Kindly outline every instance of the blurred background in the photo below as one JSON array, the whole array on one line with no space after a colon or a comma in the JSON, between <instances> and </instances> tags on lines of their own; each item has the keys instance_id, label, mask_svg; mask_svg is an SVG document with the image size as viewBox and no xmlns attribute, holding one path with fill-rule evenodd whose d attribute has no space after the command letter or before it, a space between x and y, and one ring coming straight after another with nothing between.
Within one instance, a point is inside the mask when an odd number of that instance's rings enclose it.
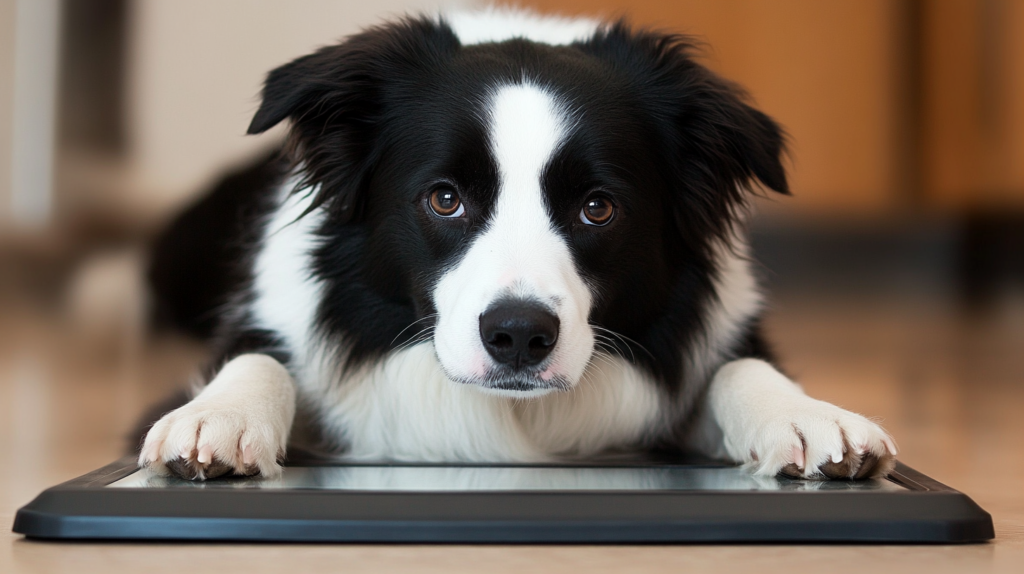
<instances>
[{"instance_id":1,"label":"blurred background","mask_svg":"<svg viewBox=\"0 0 1024 574\"><path fill-rule=\"evenodd\" d=\"M902 459L998 508L997 527L1024 532L1024 487L1024 460L1016 437L1024 435L1024 261L1024 1L1008 0L525 0L520 4L547 12L630 17L633 23L694 34L705 43L705 64L746 87L755 103L790 132L792 197L760 201L754 225L754 248L771 295L768 328L786 367L815 395L883 420L900 441ZM150 325L141 277L148 243L166 222L227 170L277 144L281 132L244 137L266 71L387 16L440 6L434 0L0 0L0 460L18 460L20 475L0 477L0 521L49 482L85 472L123 453L125 434L146 405L186 383L206 352L200 343ZM444 6L475 6L474 0L458 0Z\"/></svg>"}]
</instances>

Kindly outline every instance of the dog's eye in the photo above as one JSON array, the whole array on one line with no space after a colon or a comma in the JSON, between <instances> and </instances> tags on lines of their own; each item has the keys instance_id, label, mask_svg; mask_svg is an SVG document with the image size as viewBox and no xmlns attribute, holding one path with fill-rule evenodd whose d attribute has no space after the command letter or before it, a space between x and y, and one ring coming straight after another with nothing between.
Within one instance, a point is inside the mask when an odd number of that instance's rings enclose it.
<instances>
[{"instance_id":1,"label":"dog's eye","mask_svg":"<svg viewBox=\"0 0 1024 574\"><path fill-rule=\"evenodd\" d=\"M457 193L454 189L447 187L441 187L433 190L429 198L429 204L432 211L438 216L449 218L459 217L464 214L465 209Z\"/></svg>"},{"instance_id":2,"label":"dog's eye","mask_svg":"<svg viewBox=\"0 0 1024 574\"><path fill-rule=\"evenodd\" d=\"M594 196L587 200L579 215L581 222L588 225L599 226L603 226L609 223L615 214L615 206L610 199L602 196Z\"/></svg>"}]
</instances>

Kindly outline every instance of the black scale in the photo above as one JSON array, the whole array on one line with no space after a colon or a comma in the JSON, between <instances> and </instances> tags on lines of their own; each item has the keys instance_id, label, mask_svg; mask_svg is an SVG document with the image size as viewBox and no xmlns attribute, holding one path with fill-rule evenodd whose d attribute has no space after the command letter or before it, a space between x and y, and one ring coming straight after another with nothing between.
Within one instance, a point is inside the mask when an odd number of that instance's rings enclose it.
<instances>
[{"instance_id":1,"label":"black scale","mask_svg":"<svg viewBox=\"0 0 1024 574\"><path fill-rule=\"evenodd\" d=\"M352 464L309 459L290 462L279 480L237 477L198 482L162 477L138 469L134 458L126 458L47 490L18 511L12 531L34 538L64 540L127 540L458 543L668 543L765 542L956 543L987 541L995 536L990 515L966 496L900 463L888 478L856 481L807 481L753 476L743 469L711 462L676 459L606 460L560 465L448 465Z\"/></svg>"}]
</instances>

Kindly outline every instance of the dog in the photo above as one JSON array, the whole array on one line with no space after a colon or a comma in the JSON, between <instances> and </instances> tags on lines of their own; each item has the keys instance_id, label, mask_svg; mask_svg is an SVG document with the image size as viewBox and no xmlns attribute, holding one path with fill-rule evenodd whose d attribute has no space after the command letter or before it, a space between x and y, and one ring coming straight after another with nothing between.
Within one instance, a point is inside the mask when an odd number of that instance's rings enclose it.
<instances>
[{"instance_id":1,"label":"dog","mask_svg":"<svg viewBox=\"0 0 1024 574\"><path fill-rule=\"evenodd\" d=\"M692 451L746 465L755 474L815 479L885 476L895 465L896 444L877 423L809 396L775 367L759 326L763 298L751 268L745 226L752 193L789 193L784 165L785 137L777 123L751 106L741 90L697 63L691 39L614 22L550 18L513 10L406 17L369 29L270 71L248 133L257 135L286 120L291 129L282 151L229 178L173 225L155 249L151 275L156 293L171 316L219 340L219 367L191 401L159 418L144 438L138 463L157 472L201 481L226 474L277 476L289 447L332 453L350 460L524 463L666 448Z\"/></svg>"}]
</instances>

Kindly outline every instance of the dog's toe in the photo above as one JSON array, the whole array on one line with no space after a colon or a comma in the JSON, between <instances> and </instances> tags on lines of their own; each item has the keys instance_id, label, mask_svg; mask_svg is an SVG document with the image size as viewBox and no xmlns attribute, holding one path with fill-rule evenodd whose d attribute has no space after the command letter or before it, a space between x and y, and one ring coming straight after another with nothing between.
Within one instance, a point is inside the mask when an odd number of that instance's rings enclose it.
<instances>
[{"instance_id":1,"label":"dog's toe","mask_svg":"<svg viewBox=\"0 0 1024 574\"><path fill-rule=\"evenodd\" d=\"M198 480L211 479L219 477L229 473L234 470L232 466L217 460L212 461L205 465L198 463L195 459L178 458L165 462L165 465L173 475L190 480Z\"/></svg>"},{"instance_id":2,"label":"dog's toe","mask_svg":"<svg viewBox=\"0 0 1024 574\"><path fill-rule=\"evenodd\" d=\"M819 401L815 401L802 408L780 417L765 429L756 452L758 456L752 461L758 474L765 475L778 474L793 478L816 479L861 479L888 475L895 465L896 448L892 440L880 426L859 415Z\"/></svg>"},{"instance_id":3,"label":"dog's toe","mask_svg":"<svg viewBox=\"0 0 1024 574\"><path fill-rule=\"evenodd\" d=\"M140 466L147 466L159 474L173 475L190 480L204 480L216 478L227 474L277 476L281 471L277 460L281 454L275 446L276 438L268 428L257 420L251 420L242 413L191 403L163 417L148 433L139 460Z\"/></svg>"}]
</instances>

